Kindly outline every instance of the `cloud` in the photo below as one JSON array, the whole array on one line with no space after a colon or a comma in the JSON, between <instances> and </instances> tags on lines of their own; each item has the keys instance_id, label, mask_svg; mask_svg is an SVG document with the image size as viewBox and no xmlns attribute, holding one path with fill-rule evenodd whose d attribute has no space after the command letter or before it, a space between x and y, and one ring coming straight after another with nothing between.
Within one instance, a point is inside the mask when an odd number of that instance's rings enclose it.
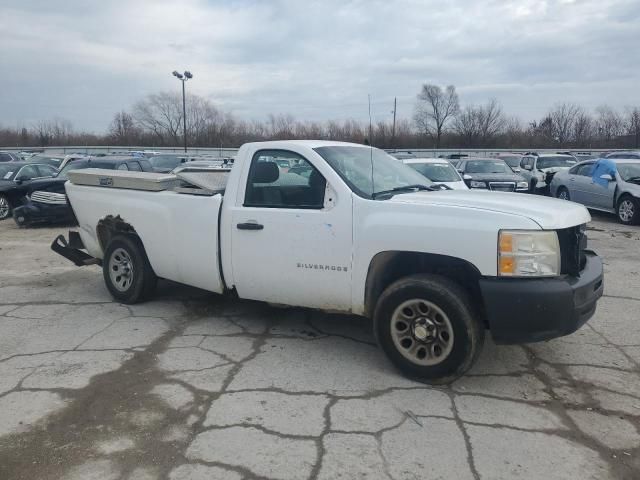
<instances>
[{"instance_id":1,"label":"cloud","mask_svg":"<svg viewBox=\"0 0 640 480\"><path fill-rule=\"evenodd\" d=\"M637 81L640 76L640 54L637 48L639 11L636 0L531 0L474 2L346 0L296 1L116 0L51 2L44 0L6 0L0 8L0 67L5 73L0 80L1 122L6 125L24 124L56 116L69 118L77 128L104 131L113 114L146 94L180 87L169 72L189 68L196 78L187 84L189 91L205 96L221 107L245 118L263 118L269 113L288 112L301 119L367 118L367 93L372 95L374 120L388 119L394 95L398 97L398 114L408 118L421 83L456 84L463 102L481 102L493 96L499 99L508 113L518 115L526 121L537 118L555 102L571 100L592 108L603 102L618 107L640 103Z\"/></svg>"}]
</instances>

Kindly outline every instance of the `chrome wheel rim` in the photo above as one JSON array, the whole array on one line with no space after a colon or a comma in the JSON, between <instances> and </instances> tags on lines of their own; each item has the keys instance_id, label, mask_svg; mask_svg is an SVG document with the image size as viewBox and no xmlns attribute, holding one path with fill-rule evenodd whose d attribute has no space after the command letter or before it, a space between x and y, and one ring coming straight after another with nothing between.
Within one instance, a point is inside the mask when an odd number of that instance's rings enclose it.
<instances>
[{"instance_id":1,"label":"chrome wheel rim","mask_svg":"<svg viewBox=\"0 0 640 480\"><path fill-rule=\"evenodd\" d=\"M134 271L133 264L130 255L123 248L117 248L111 255L109 262L109 274L112 283L117 290L123 292L129 289L132 283Z\"/></svg>"},{"instance_id":2,"label":"chrome wheel rim","mask_svg":"<svg viewBox=\"0 0 640 480\"><path fill-rule=\"evenodd\" d=\"M433 303L422 299L412 299L404 302L398 306L392 314L391 325L391 335L394 345L404 358L417 365L424 366L431 366L439 364L447 358L453 348L454 338L453 328L449 319L442 309Z\"/></svg>"},{"instance_id":3,"label":"chrome wheel rim","mask_svg":"<svg viewBox=\"0 0 640 480\"><path fill-rule=\"evenodd\" d=\"M567 191L563 189L559 193L558 198L564 200L569 200L569 196Z\"/></svg>"},{"instance_id":4,"label":"chrome wheel rim","mask_svg":"<svg viewBox=\"0 0 640 480\"><path fill-rule=\"evenodd\" d=\"M0 196L0 219L4 219L8 217L9 213L9 204L7 200L4 196Z\"/></svg>"},{"instance_id":5,"label":"chrome wheel rim","mask_svg":"<svg viewBox=\"0 0 640 480\"><path fill-rule=\"evenodd\" d=\"M624 199L620 204L618 210L618 214L620 219L625 222L629 222L633 218L634 214L634 205L632 201L628 199Z\"/></svg>"}]
</instances>

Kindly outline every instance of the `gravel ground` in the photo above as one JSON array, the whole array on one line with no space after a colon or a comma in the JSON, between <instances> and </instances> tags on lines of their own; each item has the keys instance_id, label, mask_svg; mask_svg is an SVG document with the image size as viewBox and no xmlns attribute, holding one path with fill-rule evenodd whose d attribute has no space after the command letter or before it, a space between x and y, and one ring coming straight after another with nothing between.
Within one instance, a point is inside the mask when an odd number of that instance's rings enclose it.
<instances>
[{"instance_id":1,"label":"gravel ground","mask_svg":"<svg viewBox=\"0 0 640 480\"><path fill-rule=\"evenodd\" d=\"M434 388L406 380L394 371L375 344L368 320L299 309L278 309L254 302L235 301L163 281L155 301L130 307L114 303L106 291L99 267L77 268L49 250L50 241L65 228L18 229L10 219L0 225L0 479L16 479L240 479L244 478L491 479L640 479L640 228L617 225L613 217L595 214L589 230L590 245L605 259L605 294L592 321L574 335L540 344L502 347L488 341L479 362L470 374L448 387Z\"/></svg>"}]
</instances>

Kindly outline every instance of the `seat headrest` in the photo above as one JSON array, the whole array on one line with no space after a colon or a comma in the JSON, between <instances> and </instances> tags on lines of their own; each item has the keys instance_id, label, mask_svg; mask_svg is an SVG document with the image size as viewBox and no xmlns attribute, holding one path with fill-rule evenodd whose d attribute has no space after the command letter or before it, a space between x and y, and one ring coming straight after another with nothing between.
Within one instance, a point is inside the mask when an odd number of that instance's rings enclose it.
<instances>
[{"instance_id":1,"label":"seat headrest","mask_svg":"<svg viewBox=\"0 0 640 480\"><path fill-rule=\"evenodd\" d=\"M279 168L275 162L259 162L254 165L253 179L253 183L272 183L278 180L279 176Z\"/></svg>"}]
</instances>

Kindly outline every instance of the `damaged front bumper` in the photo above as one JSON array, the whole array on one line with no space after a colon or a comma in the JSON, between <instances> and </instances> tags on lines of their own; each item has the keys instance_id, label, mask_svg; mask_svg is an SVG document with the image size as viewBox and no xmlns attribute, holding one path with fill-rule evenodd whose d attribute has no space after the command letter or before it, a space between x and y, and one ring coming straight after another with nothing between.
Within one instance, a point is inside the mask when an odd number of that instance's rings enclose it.
<instances>
[{"instance_id":1,"label":"damaged front bumper","mask_svg":"<svg viewBox=\"0 0 640 480\"><path fill-rule=\"evenodd\" d=\"M78 232L74 231L69 231L69 237L68 241L62 234L55 238L51 245L51 249L55 252L74 263L76 266L99 265L103 264L100 259L93 257L84 251L85 247Z\"/></svg>"}]
</instances>

